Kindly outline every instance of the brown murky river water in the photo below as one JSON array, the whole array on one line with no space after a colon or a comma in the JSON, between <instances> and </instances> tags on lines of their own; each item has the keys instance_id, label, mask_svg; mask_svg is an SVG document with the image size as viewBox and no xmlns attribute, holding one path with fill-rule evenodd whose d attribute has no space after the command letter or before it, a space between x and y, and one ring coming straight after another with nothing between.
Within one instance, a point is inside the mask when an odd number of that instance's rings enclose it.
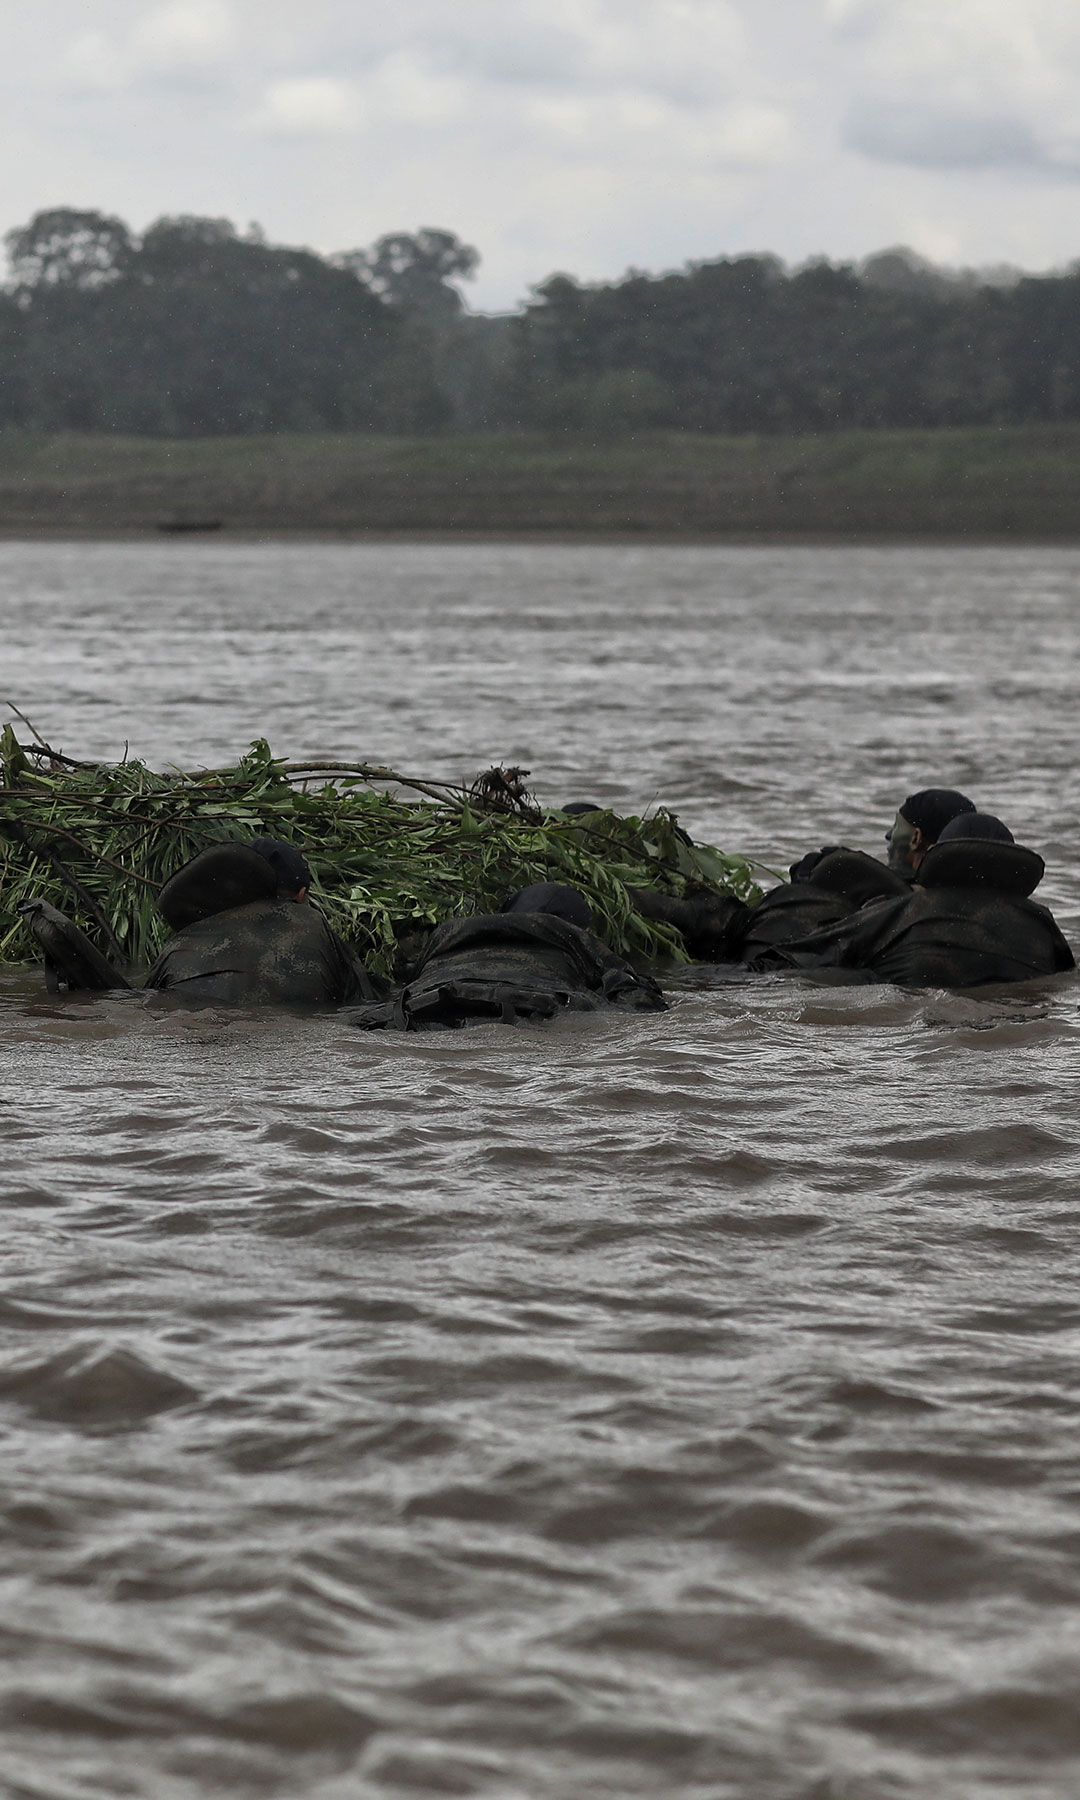
<instances>
[{"instance_id":1,"label":"brown murky river water","mask_svg":"<svg viewBox=\"0 0 1080 1800\"><path fill-rule=\"evenodd\" d=\"M0 1790L7 1800L392 1800L451 1794L505 1800L995 1800L1080 1793L1080 987L1074 978L974 998L730 974L685 982L666 1016L572 1017L555 1028L372 1041L335 1018L172 1010L143 996L60 1003L25 971L1 977ZM698 835L778 864L823 841L877 849L899 797L931 782L961 786L1047 857L1046 899L1080 942L1080 825L1076 763L1080 550L6 544L0 546L3 691L69 752L195 765L230 759L260 732L282 753L368 756L423 775L470 774L495 759L525 763L544 799L673 804Z\"/></svg>"}]
</instances>

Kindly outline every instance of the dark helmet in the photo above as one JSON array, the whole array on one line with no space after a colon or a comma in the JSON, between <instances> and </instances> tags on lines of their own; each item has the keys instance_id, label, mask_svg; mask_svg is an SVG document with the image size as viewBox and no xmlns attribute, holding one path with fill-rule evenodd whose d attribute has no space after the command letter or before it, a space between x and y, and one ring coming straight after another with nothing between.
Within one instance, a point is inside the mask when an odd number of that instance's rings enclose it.
<instances>
[{"instance_id":1,"label":"dark helmet","mask_svg":"<svg viewBox=\"0 0 1080 1800\"><path fill-rule=\"evenodd\" d=\"M531 885L512 894L501 908L503 913L541 913L561 918L585 930L591 930L593 922L592 911L584 894L571 885L546 882Z\"/></svg>"},{"instance_id":2,"label":"dark helmet","mask_svg":"<svg viewBox=\"0 0 1080 1800\"><path fill-rule=\"evenodd\" d=\"M938 841L942 843L963 838L1015 843L1014 836L1005 824L995 815L972 811L955 816L942 828Z\"/></svg>"}]
</instances>

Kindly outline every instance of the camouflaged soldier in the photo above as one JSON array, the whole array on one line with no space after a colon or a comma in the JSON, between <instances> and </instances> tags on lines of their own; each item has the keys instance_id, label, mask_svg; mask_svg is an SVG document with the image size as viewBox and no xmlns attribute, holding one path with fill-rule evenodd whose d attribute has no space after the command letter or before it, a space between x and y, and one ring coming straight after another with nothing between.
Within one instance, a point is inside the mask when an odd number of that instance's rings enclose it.
<instances>
[{"instance_id":1,"label":"camouflaged soldier","mask_svg":"<svg viewBox=\"0 0 1080 1800\"><path fill-rule=\"evenodd\" d=\"M450 1029L486 1020L507 1023L548 1020L563 1012L616 1007L635 1010L664 1010L666 1003L652 978L641 975L593 934L590 905L581 891L563 884L540 883L513 894L501 912L448 921L435 929L409 981L381 1004L363 1008L351 1021L362 1028L410 1030Z\"/></svg>"},{"instance_id":2,"label":"camouflaged soldier","mask_svg":"<svg viewBox=\"0 0 1080 1800\"><path fill-rule=\"evenodd\" d=\"M316 1005L378 999L379 990L352 952L308 901L312 873L299 850L279 840L258 837L250 846L218 845L202 853L167 883L158 901L162 913L177 930L148 973L144 986L202 1004Z\"/></svg>"}]
</instances>

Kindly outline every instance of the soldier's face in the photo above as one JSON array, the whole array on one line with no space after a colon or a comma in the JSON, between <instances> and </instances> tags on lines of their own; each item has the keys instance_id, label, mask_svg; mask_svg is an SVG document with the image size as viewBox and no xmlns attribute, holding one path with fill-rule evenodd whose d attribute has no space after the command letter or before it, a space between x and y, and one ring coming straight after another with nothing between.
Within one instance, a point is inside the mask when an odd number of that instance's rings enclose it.
<instances>
[{"instance_id":1,"label":"soldier's face","mask_svg":"<svg viewBox=\"0 0 1080 1800\"><path fill-rule=\"evenodd\" d=\"M907 873L913 865L916 839L919 835L915 827L898 811L891 829L886 835L889 867L900 873Z\"/></svg>"}]
</instances>

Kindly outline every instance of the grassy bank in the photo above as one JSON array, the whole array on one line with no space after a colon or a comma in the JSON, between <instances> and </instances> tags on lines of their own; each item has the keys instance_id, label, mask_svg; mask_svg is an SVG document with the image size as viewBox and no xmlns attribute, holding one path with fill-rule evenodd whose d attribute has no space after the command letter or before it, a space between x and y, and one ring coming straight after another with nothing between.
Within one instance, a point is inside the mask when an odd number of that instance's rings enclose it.
<instances>
[{"instance_id":1,"label":"grassy bank","mask_svg":"<svg viewBox=\"0 0 1080 1800\"><path fill-rule=\"evenodd\" d=\"M327 434L181 440L11 433L0 434L0 532L10 535L50 532L100 533L154 531L165 525L219 521L224 531L423 533L734 535L774 534L1080 537L1080 424L994 429L840 433L798 438L652 433L615 441L505 434L403 439Z\"/></svg>"}]
</instances>

